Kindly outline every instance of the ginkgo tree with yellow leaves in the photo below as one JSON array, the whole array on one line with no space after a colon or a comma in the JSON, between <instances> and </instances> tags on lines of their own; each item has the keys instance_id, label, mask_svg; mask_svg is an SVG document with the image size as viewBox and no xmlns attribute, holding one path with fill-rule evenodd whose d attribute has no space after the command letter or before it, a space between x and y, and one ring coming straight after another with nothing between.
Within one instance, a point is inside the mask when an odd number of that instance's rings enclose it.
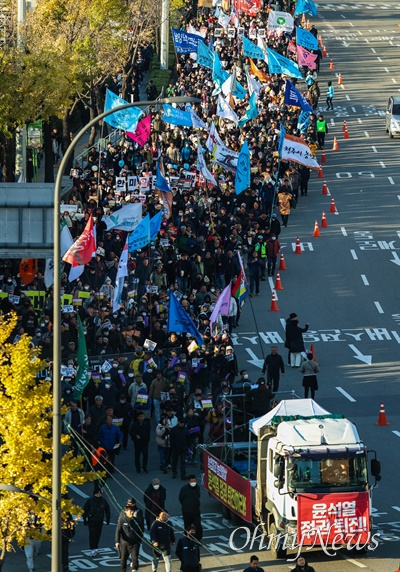
<instances>
[{"instance_id":1,"label":"ginkgo tree with yellow leaves","mask_svg":"<svg viewBox=\"0 0 400 572\"><path fill-rule=\"evenodd\" d=\"M51 531L52 439L51 435L52 421L52 391L51 382L36 379L37 374L44 366L36 350L32 346L30 337L25 335L13 343L9 342L17 322L15 313L0 318L0 484L9 485L23 491L30 491L32 495L16 492L0 491L0 571L7 553L11 550L14 542L23 547L27 536L44 539L50 537L46 531ZM66 451L62 458L62 495L66 497L68 484L79 485L96 479L97 475L83 471L83 456L74 457L72 451L67 451L69 436L63 435L62 441ZM65 497L62 502L62 511L77 515L83 511L69 499ZM30 526L34 514L40 526L33 530Z\"/></svg>"}]
</instances>

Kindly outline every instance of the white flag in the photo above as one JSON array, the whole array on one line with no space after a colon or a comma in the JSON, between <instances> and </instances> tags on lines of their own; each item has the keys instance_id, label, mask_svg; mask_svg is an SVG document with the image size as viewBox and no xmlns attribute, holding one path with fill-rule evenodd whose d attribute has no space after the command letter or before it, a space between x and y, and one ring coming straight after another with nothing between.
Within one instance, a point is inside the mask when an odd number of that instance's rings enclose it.
<instances>
[{"instance_id":1,"label":"white flag","mask_svg":"<svg viewBox=\"0 0 400 572\"><path fill-rule=\"evenodd\" d=\"M221 9L220 14L218 20L218 24L219 24L225 29L227 28L229 24L231 19L230 15L226 15Z\"/></svg>"},{"instance_id":2,"label":"white flag","mask_svg":"<svg viewBox=\"0 0 400 572\"><path fill-rule=\"evenodd\" d=\"M142 203L129 203L111 215L102 217L102 221L106 224L107 230L116 229L127 231L131 231L135 229L142 220Z\"/></svg>"},{"instance_id":3,"label":"white flag","mask_svg":"<svg viewBox=\"0 0 400 572\"><path fill-rule=\"evenodd\" d=\"M60 224L61 231L60 236L60 249L61 259L74 243L74 239L73 239L70 231L64 218L62 218Z\"/></svg>"},{"instance_id":4,"label":"white flag","mask_svg":"<svg viewBox=\"0 0 400 572\"><path fill-rule=\"evenodd\" d=\"M237 124L238 121L238 117L237 115L226 100L224 98L221 94L218 97L217 108L216 115L222 117L222 118L230 120Z\"/></svg>"},{"instance_id":5,"label":"white flag","mask_svg":"<svg viewBox=\"0 0 400 572\"><path fill-rule=\"evenodd\" d=\"M68 279L70 283L71 282L80 277L84 270L84 265L80 265L78 266L71 266Z\"/></svg>"},{"instance_id":6,"label":"white flag","mask_svg":"<svg viewBox=\"0 0 400 572\"><path fill-rule=\"evenodd\" d=\"M122 252L120 257L118 269L116 277L115 287L114 291L113 308L113 312L117 312L121 305L121 301L123 289L124 280L127 275L128 277L128 270L127 266L128 262L128 238L127 238Z\"/></svg>"},{"instance_id":7,"label":"white flag","mask_svg":"<svg viewBox=\"0 0 400 572\"><path fill-rule=\"evenodd\" d=\"M259 36L257 36L257 45L263 52L265 56L265 62L268 63L268 55L266 46L263 39Z\"/></svg>"},{"instance_id":8,"label":"white flag","mask_svg":"<svg viewBox=\"0 0 400 572\"><path fill-rule=\"evenodd\" d=\"M44 280L46 288L48 288L53 285L54 281L54 260L55 259L51 258L50 259L46 259L46 265L44 275Z\"/></svg>"},{"instance_id":9,"label":"white flag","mask_svg":"<svg viewBox=\"0 0 400 572\"><path fill-rule=\"evenodd\" d=\"M192 106L190 106L190 112L192 120L192 127L195 128L208 129L208 127L202 119L197 115Z\"/></svg>"},{"instance_id":10,"label":"white flag","mask_svg":"<svg viewBox=\"0 0 400 572\"><path fill-rule=\"evenodd\" d=\"M233 173L236 173L237 161L240 154L230 149L223 144L217 144L214 148L212 154L212 161L216 163L225 169Z\"/></svg>"},{"instance_id":11,"label":"white flag","mask_svg":"<svg viewBox=\"0 0 400 572\"><path fill-rule=\"evenodd\" d=\"M201 172L203 176L207 181L216 186L217 186L217 183L210 171L208 169L206 165L201 146L198 142L197 152L198 150L197 166L197 170Z\"/></svg>"},{"instance_id":12,"label":"white flag","mask_svg":"<svg viewBox=\"0 0 400 572\"><path fill-rule=\"evenodd\" d=\"M206 36L206 32L204 31L202 32L195 29L192 24L189 24L187 28L187 33L188 33L199 36L203 38L207 37Z\"/></svg>"},{"instance_id":13,"label":"white flag","mask_svg":"<svg viewBox=\"0 0 400 572\"><path fill-rule=\"evenodd\" d=\"M259 97L260 90L262 89L262 84L256 80L257 79L251 77L247 70L246 73L248 90L250 97L254 91L255 95L256 93L256 97Z\"/></svg>"},{"instance_id":14,"label":"white flag","mask_svg":"<svg viewBox=\"0 0 400 572\"><path fill-rule=\"evenodd\" d=\"M320 167L319 165L313 156L311 150L304 140L298 137L289 135L285 135L282 147L282 152L281 159L284 160L290 161L304 165L312 169L318 170Z\"/></svg>"},{"instance_id":15,"label":"white flag","mask_svg":"<svg viewBox=\"0 0 400 572\"><path fill-rule=\"evenodd\" d=\"M233 72L221 86L221 90L226 98L229 94L233 95L237 88L236 81L236 68L234 68Z\"/></svg>"},{"instance_id":16,"label":"white flag","mask_svg":"<svg viewBox=\"0 0 400 572\"><path fill-rule=\"evenodd\" d=\"M212 152L216 144L217 145L223 145L223 141L221 139L215 126L214 122L212 122L210 128L209 135L206 142L206 147L209 152Z\"/></svg>"},{"instance_id":17,"label":"white flag","mask_svg":"<svg viewBox=\"0 0 400 572\"><path fill-rule=\"evenodd\" d=\"M267 29L272 30L278 32L291 32L294 27L294 21L293 17L290 13L279 11L275 11L271 10L269 14L268 21Z\"/></svg>"}]
</instances>

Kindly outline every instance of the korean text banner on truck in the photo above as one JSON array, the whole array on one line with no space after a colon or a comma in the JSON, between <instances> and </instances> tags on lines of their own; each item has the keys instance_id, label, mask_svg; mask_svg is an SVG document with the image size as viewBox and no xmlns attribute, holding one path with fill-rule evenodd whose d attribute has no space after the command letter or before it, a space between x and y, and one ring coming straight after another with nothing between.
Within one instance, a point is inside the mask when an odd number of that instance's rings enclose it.
<instances>
[{"instance_id":1,"label":"korean text banner on truck","mask_svg":"<svg viewBox=\"0 0 400 572\"><path fill-rule=\"evenodd\" d=\"M204 487L223 504L244 520L248 522L252 522L251 485L250 481L247 480L205 450L204 455Z\"/></svg>"},{"instance_id":2,"label":"korean text banner on truck","mask_svg":"<svg viewBox=\"0 0 400 572\"><path fill-rule=\"evenodd\" d=\"M321 537L325 544L330 544L335 540L335 544L348 544L365 543L369 541L370 522L369 507L369 492L359 492L361 493L298 494L298 538L300 543L302 537L303 545L318 544Z\"/></svg>"}]
</instances>

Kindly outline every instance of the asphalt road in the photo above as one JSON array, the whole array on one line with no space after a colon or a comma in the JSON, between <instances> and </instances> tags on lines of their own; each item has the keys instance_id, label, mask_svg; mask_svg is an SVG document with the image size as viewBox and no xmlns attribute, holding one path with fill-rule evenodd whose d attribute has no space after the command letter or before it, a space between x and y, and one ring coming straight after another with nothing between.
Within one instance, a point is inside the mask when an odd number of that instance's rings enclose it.
<instances>
[{"instance_id":1,"label":"asphalt road","mask_svg":"<svg viewBox=\"0 0 400 572\"><path fill-rule=\"evenodd\" d=\"M241 367L247 367L253 381L260 375L259 362L269 351L270 343L277 343L285 358L283 322L292 311L297 312L302 325L309 321L310 330L305 337L307 347L313 343L320 368L317 402L330 411L343 414L355 423L368 449L375 449L382 464L382 481L373 493L374 529L380 533L381 543L376 551L365 555L357 553L329 557L320 551L309 553L308 559L318 572L354 572L358 567L373 572L395 572L400 556L400 502L399 491L400 457L399 377L400 333L399 279L400 267L400 168L399 140L389 140L385 132L384 112L388 96L400 93L398 56L400 40L399 18L400 4L395 2L344 4L334 2L320 5L316 24L336 68L330 72L325 60L319 79L323 96L328 79L334 80L336 94L333 112L323 112L331 127L326 142L327 162L322 165L330 196L321 195L322 180L313 177L308 198L300 198L298 208L291 214L288 227L280 236L288 270L280 272L284 291L278 292L279 312L269 312L272 283L262 282L261 297L255 297L245 305L240 325L235 331L235 347ZM216 501L203 492L202 505L204 534L203 571L243 570L251 554L258 552L256 545L235 553L229 546L230 533L240 524L223 521ZM158 455L151 456L149 475L135 475L132 446L118 458L117 464L122 473L111 483L108 498L112 506L112 523L116 523L119 508L129 495L141 499L143 490L158 471ZM115 526L103 528L102 553L93 559L89 557L87 529L79 525L71 550L71 571L119 569L113 539ZM167 507L172 516L179 515L178 492L183 483L166 476L162 481L168 492ZM259 552L263 569L281 572L293 569L293 563L272 561L268 551ZM301 396L301 375L290 367L281 383L281 390L295 390ZM24 555L19 552L7 556L4 572L19 572L26 569ZM35 567L37 572L50 571L50 546L45 544ZM321 238L312 238L315 220L321 221L322 210L327 214L328 228L321 229ZM376 427L381 400L385 403L389 427ZM88 484L79 491L70 491L83 504L92 487ZM294 255L294 244L298 235L305 251L302 255ZM150 557L145 555L140 569L150 570ZM344 140L342 128L345 119L351 137ZM333 196L339 214L328 213ZM339 151L331 151L334 135L339 143ZM343 88L337 86L336 72L342 74ZM179 517L174 520L178 530L181 525ZM179 569L178 562L173 563L174 572Z\"/></svg>"}]
</instances>

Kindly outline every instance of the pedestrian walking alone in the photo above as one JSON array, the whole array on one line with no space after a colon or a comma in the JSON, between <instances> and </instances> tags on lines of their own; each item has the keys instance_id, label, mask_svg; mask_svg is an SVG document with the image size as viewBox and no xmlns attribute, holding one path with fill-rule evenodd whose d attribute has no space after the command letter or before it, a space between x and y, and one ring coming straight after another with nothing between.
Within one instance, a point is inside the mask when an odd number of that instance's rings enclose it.
<instances>
[{"instance_id":1,"label":"pedestrian walking alone","mask_svg":"<svg viewBox=\"0 0 400 572\"><path fill-rule=\"evenodd\" d=\"M307 359L301 365L299 370L303 375L303 380L302 384L304 388L304 397L308 398L309 391L311 391L311 398L314 399L315 395L315 391L318 390L318 383L316 374L320 371L317 363L313 361L313 357L314 357L312 352L307 352Z\"/></svg>"},{"instance_id":2,"label":"pedestrian walking alone","mask_svg":"<svg viewBox=\"0 0 400 572\"><path fill-rule=\"evenodd\" d=\"M281 355L279 355L277 346L271 346L271 352L265 359L262 371L263 375L267 374L267 380L272 387L273 394L279 391L280 372L284 377L285 373L284 363Z\"/></svg>"},{"instance_id":3,"label":"pedestrian walking alone","mask_svg":"<svg viewBox=\"0 0 400 572\"><path fill-rule=\"evenodd\" d=\"M334 93L334 89L332 85L332 81L328 81L327 98L326 97L327 108L327 112L329 109L333 110L333 99L335 94Z\"/></svg>"},{"instance_id":4,"label":"pedestrian walking alone","mask_svg":"<svg viewBox=\"0 0 400 572\"><path fill-rule=\"evenodd\" d=\"M85 527L88 526L89 532L89 546L92 557L96 556L99 547L99 543L102 531L104 520L106 520L106 524L110 525L110 507L106 499L103 499L102 490L98 487L92 498L88 499L84 506L84 512L82 516Z\"/></svg>"},{"instance_id":5,"label":"pedestrian walking alone","mask_svg":"<svg viewBox=\"0 0 400 572\"><path fill-rule=\"evenodd\" d=\"M328 133L328 126L326 120L324 119L322 114L320 114L318 118L316 123L317 139L318 145L320 149L324 149L325 141L325 137Z\"/></svg>"},{"instance_id":6,"label":"pedestrian walking alone","mask_svg":"<svg viewBox=\"0 0 400 572\"><path fill-rule=\"evenodd\" d=\"M196 536L197 540L201 541L203 532L201 524L201 518L200 499L201 493L199 485L197 483L196 475L192 474L188 476L188 483L181 488L179 495L179 501L181 505L183 519L184 521L184 527L187 532L192 523L196 529Z\"/></svg>"}]
</instances>

